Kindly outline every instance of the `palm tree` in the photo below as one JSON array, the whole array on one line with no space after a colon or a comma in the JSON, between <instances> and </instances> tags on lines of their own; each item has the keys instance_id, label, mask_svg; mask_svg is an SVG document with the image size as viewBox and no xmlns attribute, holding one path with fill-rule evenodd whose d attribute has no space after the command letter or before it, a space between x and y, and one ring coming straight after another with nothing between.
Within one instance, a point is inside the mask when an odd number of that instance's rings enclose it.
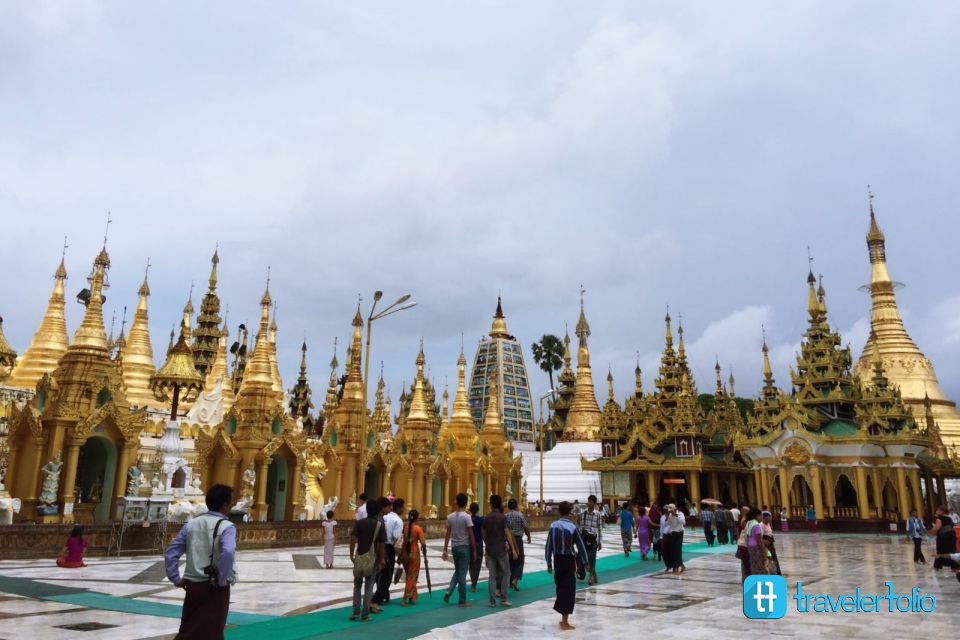
<instances>
[{"instance_id":1,"label":"palm tree","mask_svg":"<svg viewBox=\"0 0 960 640\"><path fill-rule=\"evenodd\" d=\"M557 336L550 334L544 334L540 341L532 345L533 358L542 370L548 374L550 383L550 389L554 390L553 372L558 371L562 368L565 349L563 341Z\"/></svg>"}]
</instances>

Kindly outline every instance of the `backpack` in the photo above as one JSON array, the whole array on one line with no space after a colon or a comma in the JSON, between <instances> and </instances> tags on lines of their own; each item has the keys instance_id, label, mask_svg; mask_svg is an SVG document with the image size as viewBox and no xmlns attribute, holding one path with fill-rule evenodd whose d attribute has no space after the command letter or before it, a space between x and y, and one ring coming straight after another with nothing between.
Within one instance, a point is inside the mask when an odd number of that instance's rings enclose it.
<instances>
[{"instance_id":1,"label":"backpack","mask_svg":"<svg viewBox=\"0 0 960 640\"><path fill-rule=\"evenodd\" d=\"M955 524L953 527L955 534L955 544L956 552L960 554L960 524Z\"/></svg>"},{"instance_id":2,"label":"backpack","mask_svg":"<svg viewBox=\"0 0 960 640\"><path fill-rule=\"evenodd\" d=\"M376 551L377 538L380 530L381 523L377 521L370 547L367 552L361 554L357 554L354 561L353 572L355 578L364 578L373 575L376 571L376 562L377 558Z\"/></svg>"}]
</instances>

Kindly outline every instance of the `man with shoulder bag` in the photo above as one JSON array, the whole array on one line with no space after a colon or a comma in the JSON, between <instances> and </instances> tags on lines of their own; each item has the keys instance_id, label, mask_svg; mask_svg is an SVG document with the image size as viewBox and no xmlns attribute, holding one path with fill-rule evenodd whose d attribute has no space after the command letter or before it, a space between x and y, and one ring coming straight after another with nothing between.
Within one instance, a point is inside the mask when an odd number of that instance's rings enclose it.
<instances>
[{"instance_id":1,"label":"man with shoulder bag","mask_svg":"<svg viewBox=\"0 0 960 640\"><path fill-rule=\"evenodd\" d=\"M224 515L232 501L232 487L217 483L207 491L205 501L208 512L192 519L183 527L164 553L166 575L171 582L186 591L177 640L209 640L223 637L229 607L230 587L236 580L235 568L236 528ZM186 564L183 578L179 572L179 560L186 553Z\"/></svg>"},{"instance_id":2,"label":"man with shoulder bag","mask_svg":"<svg viewBox=\"0 0 960 640\"><path fill-rule=\"evenodd\" d=\"M586 548L587 558L587 564L586 569L589 574L588 584L593 585L598 583L595 566L597 553L602 547L603 515L597 507L597 499L596 495L590 495L587 500L587 509L580 514L579 521L579 529Z\"/></svg>"},{"instance_id":3,"label":"man with shoulder bag","mask_svg":"<svg viewBox=\"0 0 960 640\"><path fill-rule=\"evenodd\" d=\"M385 568L386 534L379 515L388 503L385 498L367 501L367 517L356 522L350 536L350 557L354 564L353 571L354 580L353 603L353 613L349 620L369 621L374 586L379 572ZM361 588L363 592L361 601Z\"/></svg>"}]
</instances>

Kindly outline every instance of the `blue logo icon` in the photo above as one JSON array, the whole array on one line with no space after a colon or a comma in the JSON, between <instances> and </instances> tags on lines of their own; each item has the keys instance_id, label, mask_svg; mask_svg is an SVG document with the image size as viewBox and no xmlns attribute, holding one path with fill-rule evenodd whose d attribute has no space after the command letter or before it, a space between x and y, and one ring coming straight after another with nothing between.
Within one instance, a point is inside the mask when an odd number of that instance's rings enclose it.
<instances>
[{"instance_id":1,"label":"blue logo icon","mask_svg":"<svg viewBox=\"0 0 960 640\"><path fill-rule=\"evenodd\" d=\"M787 590L785 578L777 575L754 575L746 578L743 584L743 612L747 618L756 619L778 619L785 616L787 608Z\"/></svg>"}]
</instances>

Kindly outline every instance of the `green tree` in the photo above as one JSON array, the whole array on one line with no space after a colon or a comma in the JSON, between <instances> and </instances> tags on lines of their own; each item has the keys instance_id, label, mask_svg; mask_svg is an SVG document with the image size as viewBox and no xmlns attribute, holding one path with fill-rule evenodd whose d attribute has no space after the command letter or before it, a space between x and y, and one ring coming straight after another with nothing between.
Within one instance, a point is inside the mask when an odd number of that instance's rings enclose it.
<instances>
[{"instance_id":1,"label":"green tree","mask_svg":"<svg viewBox=\"0 0 960 640\"><path fill-rule=\"evenodd\" d=\"M565 350L563 341L557 336L550 334L544 334L540 341L532 345L532 352L534 360L542 370L548 374L550 383L550 390L554 389L553 371L560 371L563 365L563 358Z\"/></svg>"}]
</instances>

